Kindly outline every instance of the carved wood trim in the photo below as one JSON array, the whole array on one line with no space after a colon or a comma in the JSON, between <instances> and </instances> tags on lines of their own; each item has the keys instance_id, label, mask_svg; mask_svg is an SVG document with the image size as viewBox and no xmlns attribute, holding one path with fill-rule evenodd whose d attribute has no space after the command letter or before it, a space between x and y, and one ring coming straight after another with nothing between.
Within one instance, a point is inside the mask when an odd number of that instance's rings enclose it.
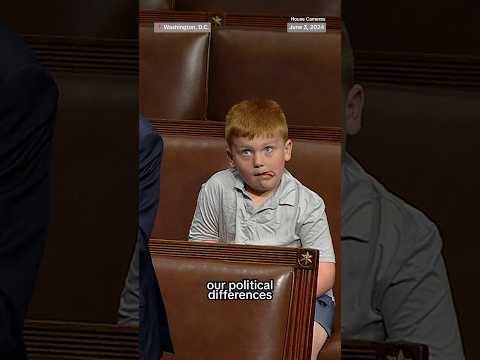
<instances>
[{"instance_id":1,"label":"carved wood trim","mask_svg":"<svg viewBox=\"0 0 480 360\"><path fill-rule=\"evenodd\" d=\"M65 360L121 359L125 360L138 359L139 354L138 343L138 327L117 325L43 320L26 320L24 326L24 338L29 359L34 360L60 359Z\"/></svg>"},{"instance_id":2,"label":"carved wood trim","mask_svg":"<svg viewBox=\"0 0 480 360\"><path fill-rule=\"evenodd\" d=\"M23 35L24 38L34 51L38 60L52 71L85 72L91 72L95 73L100 72L112 74L123 74L138 77L138 39L110 39L39 35Z\"/></svg>"},{"instance_id":3,"label":"carved wood trim","mask_svg":"<svg viewBox=\"0 0 480 360\"><path fill-rule=\"evenodd\" d=\"M314 310L313 306L309 309L304 305L310 301L314 303L315 295L315 287L318 269L318 251L309 249L284 247L262 246L211 243L165 240L150 238L149 247L152 257L161 256L216 260L241 263L252 263L261 264L284 265L292 267L294 276L290 309L289 314L286 344L284 354L284 360L309 360L310 356L313 327ZM299 259L308 252L312 263L306 267L299 264Z\"/></svg>"},{"instance_id":4,"label":"carved wood trim","mask_svg":"<svg viewBox=\"0 0 480 360\"><path fill-rule=\"evenodd\" d=\"M355 52L355 80L364 83L396 84L401 85L448 87L458 88L477 91L480 87L480 56L433 54L421 54L410 52L387 52L359 50ZM88 73L105 73L138 77L138 39L109 39L23 34L24 38L34 51L39 61L53 71ZM168 13L172 17L164 19L174 21L209 21L209 13L187 13L181 12L180 18L176 13ZM249 18L244 15L229 15L232 24L239 26ZM140 12L140 20L151 24L153 18L141 17L144 12ZM152 12L154 18L158 12ZM339 21L336 17L330 21Z\"/></svg>"},{"instance_id":5,"label":"carved wood trim","mask_svg":"<svg viewBox=\"0 0 480 360\"><path fill-rule=\"evenodd\" d=\"M199 241L167 240L155 238L151 238L149 244L149 248L152 255L161 255L196 258L213 259L228 261L244 261L252 263L290 266L296 269L315 270L316 259L318 255L316 251L310 249L272 246L244 245L235 244L213 243L206 244ZM306 255L310 260L306 265L301 261Z\"/></svg>"},{"instance_id":6,"label":"carved wood trim","mask_svg":"<svg viewBox=\"0 0 480 360\"><path fill-rule=\"evenodd\" d=\"M204 120L185 120L167 119L153 118L146 115L153 127L161 134L176 135L199 136L224 137L224 122ZM342 139L342 129L335 127L321 127L303 126L289 125L289 136L294 139L310 140L317 141L329 141L340 142Z\"/></svg>"},{"instance_id":7,"label":"carved wood trim","mask_svg":"<svg viewBox=\"0 0 480 360\"><path fill-rule=\"evenodd\" d=\"M362 51L355 51L355 77L356 81L366 83L379 83L424 86L433 86L450 87L479 90L480 86L480 57L476 56L458 56L439 54L427 54L396 52Z\"/></svg>"}]
</instances>

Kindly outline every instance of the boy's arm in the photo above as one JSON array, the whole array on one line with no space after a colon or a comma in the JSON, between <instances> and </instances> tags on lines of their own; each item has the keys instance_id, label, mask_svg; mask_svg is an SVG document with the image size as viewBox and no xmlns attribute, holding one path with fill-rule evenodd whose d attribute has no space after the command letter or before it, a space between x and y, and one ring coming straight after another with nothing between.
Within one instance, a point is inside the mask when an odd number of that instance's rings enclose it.
<instances>
[{"instance_id":1,"label":"boy's arm","mask_svg":"<svg viewBox=\"0 0 480 360\"><path fill-rule=\"evenodd\" d=\"M207 183L203 184L198 197L196 209L189 232L189 240L199 240L209 242L217 242L220 240L218 226L219 228L219 210L220 206L219 197L219 190L212 181L208 181Z\"/></svg>"},{"instance_id":2,"label":"boy's arm","mask_svg":"<svg viewBox=\"0 0 480 360\"><path fill-rule=\"evenodd\" d=\"M304 213L303 220L299 229L299 235L302 243L302 247L313 248L319 250L319 267L317 279L317 286L316 290L317 297L323 294L333 287L335 279L335 256L334 252L323 200L319 196L313 201L306 201L305 204L306 209Z\"/></svg>"},{"instance_id":3,"label":"boy's arm","mask_svg":"<svg viewBox=\"0 0 480 360\"><path fill-rule=\"evenodd\" d=\"M317 282L316 295L318 297L322 295L327 291L333 288L335 280L335 263L331 262L324 262L320 261L319 266L317 278Z\"/></svg>"}]
</instances>

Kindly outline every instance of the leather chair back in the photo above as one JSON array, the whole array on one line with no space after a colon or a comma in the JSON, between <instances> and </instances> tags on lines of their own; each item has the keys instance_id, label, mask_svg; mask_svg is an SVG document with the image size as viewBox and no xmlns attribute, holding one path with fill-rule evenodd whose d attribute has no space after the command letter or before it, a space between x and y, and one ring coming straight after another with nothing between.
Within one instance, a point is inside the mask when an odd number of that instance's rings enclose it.
<instances>
[{"instance_id":1,"label":"leather chair back","mask_svg":"<svg viewBox=\"0 0 480 360\"><path fill-rule=\"evenodd\" d=\"M251 246L227 244L208 244L201 242L167 241L151 240L150 249L154 266L164 301L175 351L175 359L244 360L310 360L314 296L317 267L317 251L280 247ZM270 283L274 286L269 300L216 300L216 292L209 292L208 283L217 282L219 286L223 281L225 290L229 289L228 282L245 284L245 280ZM307 253L311 256L312 262L304 265L301 255ZM243 296L248 296L248 291L243 291ZM264 297L268 297L268 292L264 292Z\"/></svg>"},{"instance_id":2,"label":"leather chair back","mask_svg":"<svg viewBox=\"0 0 480 360\"><path fill-rule=\"evenodd\" d=\"M229 108L240 100L255 98L272 98L280 103L291 126L340 127L340 89L341 85L340 70L340 31L333 29L325 33L287 33L284 28L263 28L228 26L213 28L212 33L154 33L152 22L143 22L140 28L140 109L146 117L163 119L202 120L206 119L223 122Z\"/></svg>"},{"instance_id":3,"label":"leather chair back","mask_svg":"<svg viewBox=\"0 0 480 360\"><path fill-rule=\"evenodd\" d=\"M210 36L208 33L155 33L152 26L140 26L140 84L139 88L140 110L146 117L173 118L186 120L191 119L201 119L205 117L207 97L207 73Z\"/></svg>"},{"instance_id":4,"label":"leather chair back","mask_svg":"<svg viewBox=\"0 0 480 360\"><path fill-rule=\"evenodd\" d=\"M230 107L241 100L255 98L272 98L281 104L290 125L327 126L340 126L340 87L341 83L340 72L340 33L336 31L324 33L287 33L284 29L276 30L223 27L212 32L210 63L208 115L209 120L223 121Z\"/></svg>"}]
</instances>

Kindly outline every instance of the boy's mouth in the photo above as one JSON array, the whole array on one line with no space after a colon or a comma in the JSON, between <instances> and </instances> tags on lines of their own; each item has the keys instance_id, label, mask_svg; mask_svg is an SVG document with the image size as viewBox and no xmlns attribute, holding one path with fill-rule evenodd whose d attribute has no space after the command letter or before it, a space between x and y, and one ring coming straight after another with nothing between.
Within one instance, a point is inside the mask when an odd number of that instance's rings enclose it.
<instances>
[{"instance_id":1,"label":"boy's mouth","mask_svg":"<svg viewBox=\"0 0 480 360\"><path fill-rule=\"evenodd\" d=\"M273 177L275 175L274 172L270 171L266 171L264 172L255 174L255 176L269 177Z\"/></svg>"}]
</instances>

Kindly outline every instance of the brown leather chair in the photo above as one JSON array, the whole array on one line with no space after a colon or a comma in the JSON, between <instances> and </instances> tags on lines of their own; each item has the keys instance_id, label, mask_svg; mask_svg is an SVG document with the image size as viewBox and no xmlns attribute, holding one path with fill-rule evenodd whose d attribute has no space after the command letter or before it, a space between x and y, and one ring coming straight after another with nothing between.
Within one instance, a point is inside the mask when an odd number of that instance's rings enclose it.
<instances>
[{"instance_id":1,"label":"brown leather chair","mask_svg":"<svg viewBox=\"0 0 480 360\"><path fill-rule=\"evenodd\" d=\"M185 240L188 236L188 231L194 212L198 193L202 184L215 172L228 166L225 151L225 144L223 138L219 137L171 135L164 135L164 151L162 163L161 180L160 207L152 234L152 238L179 240ZM287 167L304 184L321 195L326 204L326 209L337 258L337 274L340 274L340 143L332 141L318 141L294 140L293 157ZM322 352L322 359L339 359L340 349L340 276L337 276L334 292L337 302L337 309L334 335L327 343Z\"/></svg>"},{"instance_id":2,"label":"brown leather chair","mask_svg":"<svg viewBox=\"0 0 480 360\"><path fill-rule=\"evenodd\" d=\"M225 359L238 360L310 360L318 252L315 250L265 246L252 246L181 241L162 241L150 239L150 248L152 259L165 303L172 340L175 348L175 359L221 360ZM228 282L245 284L245 280L271 283L271 293L263 292L264 297L271 296L270 300L217 300L218 292L208 290L223 282L224 290L229 288ZM244 291L243 296L253 295L253 292Z\"/></svg>"},{"instance_id":3,"label":"brown leather chair","mask_svg":"<svg viewBox=\"0 0 480 360\"><path fill-rule=\"evenodd\" d=\"M207 97L207 83L208 57L210 37L208 33L154 33L152 24L140 26L139 34L140 42L140 84L139 88L140 110L146 117L153 117L183 119L200 119L205 118Z\"/></svg>"},{"instance_id":4,"label":"brown leather chair","mask_svg":"<svg viewBox=\"0 0 480 360\"><path fill-rule=\"evenodd\" d=\"M173 21L172 13L160 13L140 25L140 109L148 118L175 119L206 119L223 122L226 113L232 105L244 99L257 98L271 98L279 102L286 113L290 125L340 127L340 32L334 28L326 33L286 33L285 28L242 26L224 26L213 28L212 33L153 33L153 21ZM203 14L192 14L190 21L202 19ZM252 18L252 24L260 20ZM249 23L243 19L243 24Z\"/></svg>"},{"instance_id":5,"label":"brown leather chair","mask_svg":"<svg viewBox=\"0 0 480 360\"><path fill-rule=\"evenodd\" d=\"M340 72L340 33L333 30L324 34L298 33L288 33L284 30L252 29L229 27L222 27L212 32L209 73L208 102L208 111L207 118L211 120L224 121L225 115L230 107L243 99L256 98L271 98L279 102L286 114L290 125L329 126L340 126L340 87L341 83Z\"/></svg>"}]
</instances>

